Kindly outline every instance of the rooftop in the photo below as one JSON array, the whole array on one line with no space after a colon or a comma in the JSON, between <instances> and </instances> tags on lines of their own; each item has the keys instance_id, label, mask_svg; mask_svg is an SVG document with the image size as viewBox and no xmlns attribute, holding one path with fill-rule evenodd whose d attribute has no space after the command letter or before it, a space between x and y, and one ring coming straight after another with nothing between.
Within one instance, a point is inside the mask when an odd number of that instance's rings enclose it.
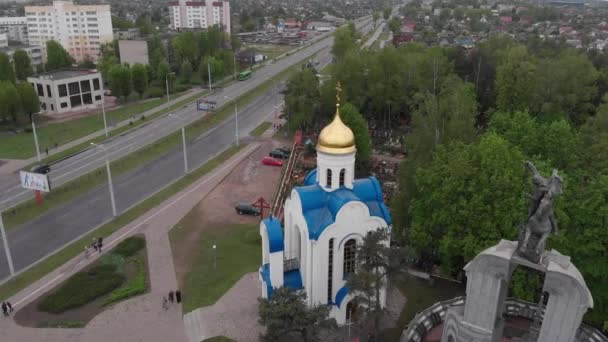
<instances>
[{"instance_id":1,"label":"rooftop","mask_svg":"<svg viewBox=\"0 0 608 342\"><path fill-rule=\"evenodd\" d=\"M43 73L32 76L34 78L47 78L45 77L51 78L55 80L66 79L87 75L95 74L99 73L94 69L65 69Z\"/></svg>"}]
</instances>

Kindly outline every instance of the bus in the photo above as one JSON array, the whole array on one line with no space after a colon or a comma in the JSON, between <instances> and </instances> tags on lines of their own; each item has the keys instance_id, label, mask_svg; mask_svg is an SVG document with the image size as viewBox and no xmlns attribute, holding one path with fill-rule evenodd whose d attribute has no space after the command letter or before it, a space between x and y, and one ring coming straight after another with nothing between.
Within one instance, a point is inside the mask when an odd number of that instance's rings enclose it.
<instances>
[{"instance_id":1,"label":"bus","mask_svg":"<svg viewBox=\"0 0 608 342\"><path fill-rule=\"evenodd\" d=\"M252 72L251 70L247 70L238 74L238 79L239 81L243 81L248 79L252 76Z\"/></svg>"}]
</instances>

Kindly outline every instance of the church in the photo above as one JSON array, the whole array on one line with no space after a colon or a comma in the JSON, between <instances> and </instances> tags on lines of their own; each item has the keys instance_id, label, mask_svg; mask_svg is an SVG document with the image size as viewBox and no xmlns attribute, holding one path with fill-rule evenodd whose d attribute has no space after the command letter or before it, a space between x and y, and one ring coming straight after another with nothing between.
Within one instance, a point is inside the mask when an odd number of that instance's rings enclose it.
<instances>
[{"instance_id":1,"label":"church","mask_svg":"<svg viewBox=\"0 0 608 342\"><path fill-rule=\"evenodd\" d=\"M392 221L384 202L380 182L374 177L354 180L356 146L353 132L341 121L338 95L335 118L320 132L317 147L317 168L308 173L304 180L304 185L293 188L284 205L284 228L279 220L273 217L266 218L260 224L260 233L262 241L262 265L259 270L259 276L262 287L262 296L269 299L275 289L283 286L291 289L305 291L308 306L331 305L330 316L340 324L345 324L356 311L357 306L346 285L346 278L355 271L356 249L366 234L379 228L390 228ZM385 307L386 291L382 291L381 304Z\"/></svg>"}]
</instances>

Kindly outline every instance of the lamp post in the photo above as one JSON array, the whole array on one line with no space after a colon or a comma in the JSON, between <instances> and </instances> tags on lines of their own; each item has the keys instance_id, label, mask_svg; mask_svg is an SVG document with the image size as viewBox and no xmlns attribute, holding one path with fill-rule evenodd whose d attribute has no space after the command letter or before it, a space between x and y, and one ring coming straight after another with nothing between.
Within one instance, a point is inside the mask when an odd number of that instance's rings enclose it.
<instances>
[{"instance_id":1,"label":"lamp post","mask_svg":"<svg viewBox=\"0 0 608 342\"><path fill-rule=\"evenodd\" d=\"M182 135L183 150L184 160L184 169L186 175L188 172L188 168L187 149L186 144L185 127L186 123L184 119L183 118L173 114L174 113L170 113L169 116L172 117L176 118L182 121L182 125L181 129Z\"/></svg>"},{"instance_id":2,"label":"lamp post","mask_svg":"<svg viewBox=\"0 0 608 342\"><path fill-rule=\"evenodd\" d=\"M5 253L7 260L7 262L9 266L10 276L13 276L15 272L11 253L10 251L2 218L2 214L0 211L0 232L2 237Z\"/></svg>"},{"instance_id":3,"label":"lamp post","mask_svg":"<svg viewBox=\"0 0 608 342\"><path fill-rule=\"evenodd\" d=\"M216 266L216 259L217 259L216 255L217 255L216 248L217 246L215 244L212 246L213 250L213 266L215 270Z\"/></svg>"},{"instance_id":4,"label":"lamp post","mask_svg":"<svg viewBox=\"0 0 608 342\"><path fill-rule=\"evenodd\" d=\"M38 162L42 161L41 160L39 145L37 135L34 117L36 116L34 115L40 115L40 113L33 113L31 117L32 126L32 130L34 135L34 139Z\"/></svg>"},{"instance_id":5,"label":"lamp post","mask_svg":"<svg viewBox=\"0 0 608 342\"><path fill-rule=\"evenodd\" d=\"M103 118L105 134L106 138L107 137L109 136L107 124L106 114L105 109L105 91L102 89L101 105Z\"/></svg>"},{"instance_id":6,"label":"lamp post","mask_svg":"<svg viewBox=\"0 0 608 342\"><path fill-rule=\"evenodd\" d=\"M98 148L101 148L104 152L105 161L107 174L108 176L108 181L110 196L112 211L114 217L118 216L117 215L117 211L116 208L115 199L111 174L109 159L108 157L106 148L102 145L94 144L96 143L92 143L90 144Z\"/></svg>"},{"instance_id":7,"label":"lamp post","mask_svg":"<svg viewBox=\"0 0 608 342\"><path fill-rule=\"evenodd\" d=\"M167 100L167 104L169 104L170 100L169 87L168 80L169 76L174 75L175 75L175 72L171 72L166 75L166 84Z\"/></svg>"},{"instance_id":8,"label":"lamp post","mask_svg":"<svg viewBox=\"0 0 608 342\"><path fill-rule=\"evenodd\" d=\"M233 97L227 95L223 97L226 99L229 99L233 101L234 102L235 122L235 132L236 144L238 147L239 143L239 136L238 117L238 107L236 99Z\"/></svg>"},{"instance_id":9,"label":"lamp post","mask_svg":"<svg viewBox=\"0 0 608 342\"><path fill-rule=\"evenodd\" d=\"M278 99L277 84L276 80L272 77L266 77L265 80L269 80L273 82L274 100L275 104L274 105L274 115L275 121L278 117Z\"/></svg>"},{"instance_id":10,"label":"lamp post","mask_svg":"<svg viewBox=\"0 0 608 342\"><path fill-rule=\"evenodd\" d=\"M208 59L208 64L207 62L208 70L208 80L209 92L213 91L212 90L211 75L210 63L210 59Z\"/></svg>"}]
</instances>

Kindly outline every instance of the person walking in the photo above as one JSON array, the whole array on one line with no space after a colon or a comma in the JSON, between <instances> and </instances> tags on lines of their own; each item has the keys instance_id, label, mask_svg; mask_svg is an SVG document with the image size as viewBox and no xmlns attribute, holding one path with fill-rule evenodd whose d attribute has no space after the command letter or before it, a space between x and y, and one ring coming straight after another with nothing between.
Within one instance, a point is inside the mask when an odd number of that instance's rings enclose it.
<instances>
[{"instance_id":1,"label":"person walking","mask_svg":"<svg viewBox=\"0 0 608 342\"><path fill-rule=\"evenodd\" d=\"M100 253L102 252L103 240L102 236L101 238L100 236L97 241L97 246L99 254Z\"/></svg>"},{"instance_id":2,"label":"person walking","mask_svg":"<svg viewBox=\"0 0 608 342\"><path fill-rule=\"evenodd\" d=\"M6 301L7 309L7 310L9 314L13 312L13 308L11 303L8 301Z\"/></svg>"},{"instance_id":3,"label":"person walking","mask_svg":"<svg viewBox=\"0 0 608 342\"><path fill-rule=\"evenodd\" d=\"M162 302L162 306L165 311L168 309L168 302L166 297L164 296L163 295Z\"/></svg>"},{"instance_id":4,"label":"person walking","mask_svg":"<svg viewBox=\"0 0 608 342\"><path fill-rule=\"evenodd\" d=\"M175 298L177 303L180 303L181 301L181 292L178 288L175 292Z\"/></svg>"},{"instance_id":5,"label":"person walking","mask_svg":"<svg viewBox=\"0 0 608 342\"><path fill-rule=\"evenodd\" d=\"M174 301L174 292L172 291L170 291L168 295L169 300L172 304Z\"/></svg>"},{"instance_id":6,"label":"person walking","mask_svg":"<svg viewBox=\"0 0 608 342\"><path fill-rule=\"evenodd\" d=\"M1 306L2 310L4 316L7 317L8 315L8 308L5 302L2 302Z\"/></svg>"},{"instance_id":7,"label":"person walking","mask_svg":"<svg viewBox=\"0 0 608 342\"><path fill-rule=\"evenodd\" d=\"M93 250L98 251L97 239L95 238L92 239L92 243L91 246L95 249Z\"/></svg>"}]
</instances>

